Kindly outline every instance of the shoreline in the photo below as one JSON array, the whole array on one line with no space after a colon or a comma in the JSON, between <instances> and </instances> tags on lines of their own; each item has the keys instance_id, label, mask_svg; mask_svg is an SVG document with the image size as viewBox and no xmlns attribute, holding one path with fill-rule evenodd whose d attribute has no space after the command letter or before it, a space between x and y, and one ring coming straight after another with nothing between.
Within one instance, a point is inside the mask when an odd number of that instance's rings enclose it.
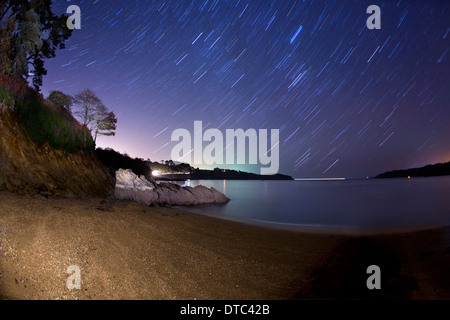
<instances>
[{"instance_id":1,"label":"shoreline","mask_svg":"<svg viewBox=\"0 0 450 320\"><path fill-rule=\"evenodd\" d=\"M298 233L306 233L326 235L346 236L353 237L370 237L397 234L404 234L418 232L431 232L440 229L450 228L450 225L434 225L410 227L397 227L383 228L383 227L368 229L338 226L314 225L306 225L291 223L276 222L252 219L243 219L221 216L196 209L205 205L199 205L197 206L190 206L186 207L174 206L174 209L188 212L191 214L196 214L221 220L233 222L250 226L264 228L277 231L284 231ZM207 204L204 206L211 206Z\"/></svg>"},{"instance_id":2,"label":"shoreline","mask_svg":"<svg viewBox=\"0 0 450 320\"><path fill-rule=\"evenodd\" d=\"M447 274L450 258L449 228L442 228L402 233L362 236L279 230L216 218L175 208L152 208L129 202L116 202L109 206L102 204L100 199L77 200L73 199L54 200L34 199L0 191L0 299L21 299L142 300L254 300L324 299L450 299L450 285ZM383 289L375 293L365 287L367 278L366 269L369 264L381 264ZM65 284L68 278L67 267L77 265L81 270L82 290L69 290Z\"/></svg>"}]
</instances>

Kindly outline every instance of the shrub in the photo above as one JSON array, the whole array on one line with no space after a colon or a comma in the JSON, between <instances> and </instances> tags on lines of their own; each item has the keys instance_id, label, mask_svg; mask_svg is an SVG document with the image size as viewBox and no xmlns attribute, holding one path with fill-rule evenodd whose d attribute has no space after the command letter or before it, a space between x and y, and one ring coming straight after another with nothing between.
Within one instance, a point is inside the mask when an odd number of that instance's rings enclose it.
<instances>
[{"instance_id":1,"label":"shrub","mask_svg":"<svg viewBox=\"0 0 450 320\"><path fill-rule=\"evenodd\" d=\"M5 106L13 108L15 103L12 95L8 89L0 87L0 103L3 103Z\"/></svg>"},{"instance_id":2,"label":"shrub","mask_svg":"<svg viewBox=\"0 0 450 320\"><path fill-rule=\"evenodd\" d=\"M7 75L0 73L0 87L3 93L0 93L0 97L2 97L1 94L5 94L7 91L13 104L18 103L22 103L28 98L34 95L41 96L32 89L28 87L28 85L26 81L18 77L7 76Z\"/></svg>"}]
</instances>

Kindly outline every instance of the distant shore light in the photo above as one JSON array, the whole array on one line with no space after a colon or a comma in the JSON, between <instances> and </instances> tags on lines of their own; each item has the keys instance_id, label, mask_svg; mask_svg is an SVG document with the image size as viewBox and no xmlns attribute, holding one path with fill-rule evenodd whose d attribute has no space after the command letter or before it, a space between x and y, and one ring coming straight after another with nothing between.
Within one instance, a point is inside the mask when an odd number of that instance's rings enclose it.
<instances>
[{"instance_id":1,"label":"distant shore light","mask_svg":"<svg viewBox=\"0 0 450 320\"><path fill-rule=\"evenodd\" d=\"M152 175L155 176L159 176L160 174L161 173L157 170L153 170L155 171L152 171Z\"/></svg>"}]
</instances>

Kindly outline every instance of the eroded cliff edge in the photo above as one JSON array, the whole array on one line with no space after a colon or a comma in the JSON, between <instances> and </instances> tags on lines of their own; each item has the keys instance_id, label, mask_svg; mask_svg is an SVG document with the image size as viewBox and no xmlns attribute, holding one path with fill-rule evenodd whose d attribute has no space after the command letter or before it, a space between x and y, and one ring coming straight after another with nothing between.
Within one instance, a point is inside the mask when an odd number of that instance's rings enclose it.
<instances>
[{"instance_id":1,"label":"eroded cliff edge","mask_svg":"<svg viewBox=\"0 0 450 320\"><path fill-rule=\"evenodd\" d=\"M94 152L81 151L70 153L66 151L53 148L47 143L41 144L34 141L30 136L26 134L17 121L17 114L0 102L0 191L8 191L20 194L36 195L38 194L48 197L86 197L90 196L107 197L113 194L115 183L114 179L96 157Z\"/></svg>"},{"instance_id":2,"label":"eroded cliff edge","mask_svg":"<svg viewBox=\"0 0 450 320\"><path fill-rule=\"evenodd\" d=\"M79 198L96 197L135 201L148 205L189 205L219 203L225 203L230 200L216 190L203 187L191 188L165 183L158 184L150 177L150 167L145 166L143 177L134 176L131 171L129 167L113 168L99 159L95 151L95 144L89 129L81 125L73 116L70 110L45 99L40 93L30 88L24 80L0 74L0 191L7 191L24 195L57 198L75 197ZM149 188L141 188L129 183L138 180L148 184ZM119 190L116 190L116 170L121 180L117 185Z\"/></svg>"}]
</instances>

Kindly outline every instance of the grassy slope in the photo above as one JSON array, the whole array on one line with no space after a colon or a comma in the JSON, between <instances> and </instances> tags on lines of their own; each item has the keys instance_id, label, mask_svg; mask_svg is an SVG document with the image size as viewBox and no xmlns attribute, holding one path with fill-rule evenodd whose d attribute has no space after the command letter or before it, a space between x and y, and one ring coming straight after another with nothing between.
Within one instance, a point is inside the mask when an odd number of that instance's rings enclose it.
<instances>
[{"instance_id":1,"label":"grassy slope","mask_svg":"<svg viewBox=\"0 0 450 320\"><path fill-rule=\"evenodd\" d=\"M94 143L89 131L78 123L69 112L57 106L46 100L38 93L27 86L26 82L20 79L15 79L4 75L0 75L0 103L12 109L15 113L17 117L17 121L21 127L34 142L42 145L47 143L53 148L72 153L80 151L90 152L94 150Z\"/></svg>"}]
</instances>

